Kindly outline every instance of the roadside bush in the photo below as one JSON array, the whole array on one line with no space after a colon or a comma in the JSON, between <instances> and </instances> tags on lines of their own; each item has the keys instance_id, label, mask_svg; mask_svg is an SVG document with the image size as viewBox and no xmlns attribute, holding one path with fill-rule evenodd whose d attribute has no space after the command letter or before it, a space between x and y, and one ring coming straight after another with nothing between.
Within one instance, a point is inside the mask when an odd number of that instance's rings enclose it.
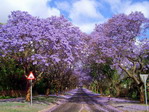
<instances>
[{"instance_id":1,"label":"roadside bush","mask_svg":"<svg viewBox=\"0 0 149 112\"><path fill-rule=\"evenodd\" d=\"M13 60L15 59L8 58L4 58L0 57L0 95L3 96L9 96L13 97L22 96L21 93L23 92L17 92L20 91L25 91L26 87L27 80L25 76L24 75L23 68L20 66L19 65L16 61Z\"/></svg>"}]
</instances>

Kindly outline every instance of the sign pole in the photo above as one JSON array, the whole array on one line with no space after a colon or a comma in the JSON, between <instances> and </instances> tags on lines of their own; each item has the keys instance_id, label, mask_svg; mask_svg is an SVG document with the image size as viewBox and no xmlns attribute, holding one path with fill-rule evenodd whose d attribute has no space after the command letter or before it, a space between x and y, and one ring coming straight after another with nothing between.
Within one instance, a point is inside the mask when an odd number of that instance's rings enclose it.
<instances>
[{"instance_id":1,"label":"sign pole","mask_svg":"<svg viewBox=\"0 0 149 112\"><path fill-rule=\"evenodd\" d=\"M147 111L148 111L147 98L147 91L146 86L146 82L144 83L145 89L145 95L146 101Z\"/></svg>"},{"instance_id":2,"label":"sign pole","mask_svg":"<svg viewBox=\"0 0 149 112\"><path fill-rule=\"evenodd\" d=\"M31 80L31 89L30 87L31 91L30 89L31 93L31 97L30 95L31 99L30 97L31 101L31 107L32 105L32 78Z\"/></svg>"},{"instance_id":3,"label":"sign pole","mask_svg":"<svg viewBox=\"0 0 149 112\"><path fill-rule=\"evenodd\" d=\"M32 107L32 80L36 79L35 78L32 72L30 72L29 77L28 75L27 79L30 80L30 85L31 83L30 88L30 98L31 102L30 103Z\"/></svg>"},{"instance_id":4,"label":"sign pole","mask_svg":"<svg viewBox=\"0 0 149 112\"><path fill-rule=\"evenodd\" d=\"M146 106L147 111L148 111L147 98L147 92L146 85L146 81L148 77L148 74L140 74L141 80L143 81L145 89L145 94Z\"/></svg>"}]
</instances>

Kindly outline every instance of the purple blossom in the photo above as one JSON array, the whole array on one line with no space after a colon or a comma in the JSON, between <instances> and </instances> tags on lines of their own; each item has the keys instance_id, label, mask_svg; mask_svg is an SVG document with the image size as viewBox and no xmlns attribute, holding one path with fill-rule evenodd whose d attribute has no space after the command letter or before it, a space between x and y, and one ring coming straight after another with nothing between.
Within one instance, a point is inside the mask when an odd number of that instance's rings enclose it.
<instances>
[{"instance_id":1,"label":"purple blossom","mask_svg":"<svg viewBox=\"0 0 149 112\"><path fill-rule=\"evenodd\" d=\"M77 27L75 27L67 20L62 16L60 17L55 17L55 16L45 19L41 19L37 17L32 16L26 12L18 11L13 11L9 17L7 24L4 24L0 26L0 45L1 51L4 55L15 56L18 58L24 58L24 62L25 64L27 60L30 64L36 65L37 63L43 65L48 66L48 63L57 63L61 61L64 63L72 64L73 61L79 58L78 52L82 51L81 50L81 41L80 41L83 34Z\"/></svg>"}]
</instances>

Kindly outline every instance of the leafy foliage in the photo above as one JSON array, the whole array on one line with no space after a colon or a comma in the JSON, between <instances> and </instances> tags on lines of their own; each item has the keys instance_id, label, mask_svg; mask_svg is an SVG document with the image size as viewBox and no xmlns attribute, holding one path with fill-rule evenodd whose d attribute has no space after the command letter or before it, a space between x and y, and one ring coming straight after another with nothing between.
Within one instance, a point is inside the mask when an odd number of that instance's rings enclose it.
<instances>
[{"instance_id":1,"label":"leafy foliage","mask_svg":"<svg viewBox=\"0 0 149 112\"><path fill-rule=\"evenodd\" d=\"M25 90L26 80L26 78L24 76L23 68L20 67L22 66L18 66L16 61L14 59L4 58L0 58L0 63L1 61L0 68L0 91L5 90Z\"/></svg>"},{"instance_id":2,"label":"leafy foliage","mask_svg":"<svg viewBox=\"0 0 149 112\"><path fill-rule=\"evenodd\" d=\"M147 27L149 23L148 19L144 17L144 15L140 12L135 12L128 15L122 14L116 15L103 24L101 24L97 25L94 31L91 35L92 38L90 44L90 48L91 48L89 53L92 61L93 60L99 63L106 63L108 57L112 60L112 64L110 67L114 69L117 69L118 73L123 71L131 78L135 81L137 87L140 92L140 95L144 96L143 95L142 90L143 92L142 85L143 87L142 82L139 75L142 73L147 73L148 69L148 63L146 63L148 59L149 47L149 41L148 39L144 39L140 40L138 37L142 36Z\"/></svg>"},{"instance_id":3,"label":"leafy foliage","mask_svg":"<svg viewBox=\"0 0 149 112\"><path fill-rule=\"evenodd\" d=\"M18 62L13 66L17 65L23 68L23 73L24 75L28 75L31 70L35 75L36 79L34 82L41 80L42 78L46 76L46 74L51 75L51 76L47 78L50 80L52 79L49 79L55 75L53 80L58 79L59 77L63 79L67 73L68 68L71 72L71 67L73 63L79 59L79 55L81 52L81 45L82 45L81 41L79 41L83 34L77 27L75 27L68 21L62 16L60 17L53 17L55 16L45 19L41 19L37 17L32 16L26 12L18 11L13 11L9 17L7 24L5 24L1 25L0 30L0 56L3 58L8 58L12 59L16 62ZM7 74L4 72L13 72L17 70L17 68L14 69L16 70L11 70L5 69L3 74ZM59 69L56 68L58 67Z\"/></svg>"}]
</instances>

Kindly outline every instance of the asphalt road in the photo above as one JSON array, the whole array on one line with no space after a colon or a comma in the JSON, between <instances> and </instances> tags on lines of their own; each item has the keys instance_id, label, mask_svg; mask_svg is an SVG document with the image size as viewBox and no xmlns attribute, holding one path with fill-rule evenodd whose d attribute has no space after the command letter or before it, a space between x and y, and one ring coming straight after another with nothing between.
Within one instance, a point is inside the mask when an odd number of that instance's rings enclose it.
<instances>
[{"instance_id":1,"label":"asphalt road","mask_svg":"<svg viewBox=\"0 0 149 112\"><path fill-rule=\"evenodd\" d=\"M122 112L118 110L113 108L109 108L108 104L106 103L102 103L102 100L100 103L100 100L96 100L97 96L98 95L85 91L85 89L80 89L82 88L78 89L76 93L64 103L58 106L54 109L53 110L49 110L49 112Z\"/></svg>"}]
</instances>

